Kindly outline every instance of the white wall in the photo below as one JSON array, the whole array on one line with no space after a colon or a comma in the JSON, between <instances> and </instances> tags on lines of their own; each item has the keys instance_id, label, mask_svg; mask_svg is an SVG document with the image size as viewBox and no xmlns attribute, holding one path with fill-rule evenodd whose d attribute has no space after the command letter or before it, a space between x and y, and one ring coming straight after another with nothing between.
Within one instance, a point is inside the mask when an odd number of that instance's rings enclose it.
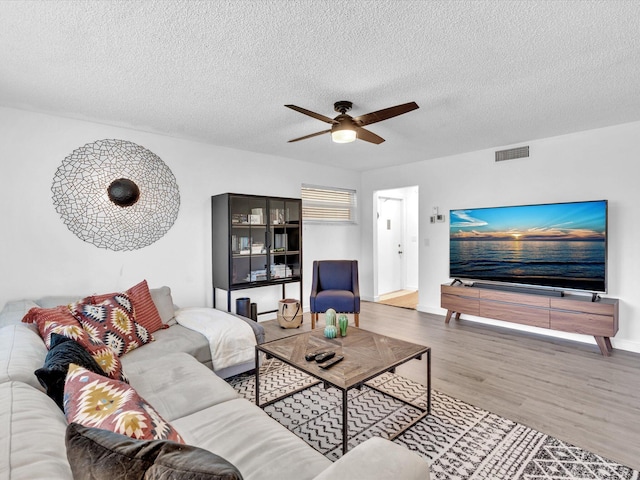
<instances>
[{"instance_id":1,"label":"white wall","mask_svg":"<svg viewBox=\"0 0 640 480\"><path fill-rule=\"evenodd\" d=\"M125 289L145 277L152 286L171 285L176 303L183 305L211 305L210 195L231 192L299 197L301 183L357 189L359 200L359 225L343 226L304 225L304 300L307 304L312 260L326 258L350 258L359 260L362 297L373 296L373 191L417 185L419 189L419 269L420 311L445 313L439 306L439 286L448 280L448 222L431 224L427 221L434 205L447 215L449 209L515 204L602 199L609 199L609 296L620 298L620 331L613 341L614 347L640 351L640 290L637 211L640 200L636 169L640 156L640 122L529 142L530 158L494 163L494 149L421 162L397 168L382 169L360 173L237 150L137 131L0 107L0 158L3 183L0 192L0 305L9 300L59 294L84 294ZM172 170L180 187L181 205L176 223L164 237L146 248L129 252L112 252L83 242L68 230L56 212L51 197L51 183L58 165L76 148L105 137L128 140L154 151ZM593 342L586 336L569 336L578 340Z\"/></svg>"},{"instance_id":2,"label":"white wall","mask_svg":"<svg viewBox=\"0 0 640 480\"><path fill-rule=\"evenodd\" d=\"M362 208L364 212L372 211L373 191L418 184L420 201L419 310L442 314L446 312L440 308L440 285L448 281L448 222L430 224L428 218L433 206L438 206L441 214L447 214L450 209L522 204L605 199L609 200L608 273L608 296L620 298L620 331L612 341L614 347L640 352L640 257L638 243L640 224L637 213L640 200L637 171L640 160L640 121L622 125L517 144L530 146L530 158L494 163L494 151L510 146L420 162L398 168L389 168L366 172L362 176ZM361 292L370 296L373 291L371 275L373 252L370 232L373 227L370 215L362 214L362 229ZM594 343L593 339L587 336L553 333L558 336ZM526 329L548 334L548 330ZM516 328L513 324L491 322Z\"/></svg>"},{"instance_id":3,"label":"white wall","mask_svg":"<svg viewBox=\"0 0 640 480\"><path fill-rule=\"evenodd\" d=\"M226 192L259 194L300 198L301 183L360 189L360 173L329 167L318 168L309 163L215 146L132 130L7 108L0 108L0 156L2 179L0 194L0 218L2 227L0 239L0 307L9 300L60 294L87 294L125 289L145 278L151 286L170 285L176 304L183 306L212 305L210 196ZM180 190L181 204L177 220L165 236L148 247L128 252L117 252L98 248L81 240L68 230L54 208L51 190L53 177L62 160L77 148L94 141L108 138L127 140L143 146L158 155L174 173ZM322 258L360 258L360 229L358 225L321 227L305 226L303 232L304 292L307 308L311 281L311 261ZM296 290L287 289L287 294L297 297ZM252 290L246 290L243 294L252 297Z\"/></svg>"}]
</instances>

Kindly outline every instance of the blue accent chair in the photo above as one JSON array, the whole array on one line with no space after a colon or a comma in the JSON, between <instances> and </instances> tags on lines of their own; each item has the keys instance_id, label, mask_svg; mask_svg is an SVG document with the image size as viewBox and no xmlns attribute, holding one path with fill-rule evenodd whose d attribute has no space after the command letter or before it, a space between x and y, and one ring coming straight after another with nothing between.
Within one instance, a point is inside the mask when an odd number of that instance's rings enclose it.
<instances>
[{"instance_id":1,"label":"blue accent chair","mask_svg":"<svg viewBox=\"0 0 640 480\"><path fill-rule=\"evenodd\" d=\"M354 314L355 327L359 327L360 298L358 278L358 264L356 260L322 260L313 262L313 279L310 297L311 327L314 329L320 313L324 313L327 309L332 308L338 313L350 313Z\"/></svg>"}]
</instances>

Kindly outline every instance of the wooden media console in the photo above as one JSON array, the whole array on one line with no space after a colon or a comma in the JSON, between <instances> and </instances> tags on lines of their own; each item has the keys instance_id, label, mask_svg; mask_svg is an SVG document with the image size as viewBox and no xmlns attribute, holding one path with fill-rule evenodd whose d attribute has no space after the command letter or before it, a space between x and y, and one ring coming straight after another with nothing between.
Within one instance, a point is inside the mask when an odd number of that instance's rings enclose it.
<instances>
[{"instance_id":1,"label":"wooden media console","mask_svg":"<svg viewBox=\"0 0 640 480\"><path fill-rule=\"evenodd\" d=\"M594 337L603 356L610 356L612 349L610 338L615 336L618 330L618 320L619 300L612 298L598 298L594 302L590 296L576 295L553 296L542 291L534 293L524 293L495 289L489 289L461 284L454 285L444 284L441 287L441 307L447 309L445 323L449 323L451 318L455 313L455 320L459 319L461 314L465 314L554 330L589 335Z\"/></svg>"}]
</instances>

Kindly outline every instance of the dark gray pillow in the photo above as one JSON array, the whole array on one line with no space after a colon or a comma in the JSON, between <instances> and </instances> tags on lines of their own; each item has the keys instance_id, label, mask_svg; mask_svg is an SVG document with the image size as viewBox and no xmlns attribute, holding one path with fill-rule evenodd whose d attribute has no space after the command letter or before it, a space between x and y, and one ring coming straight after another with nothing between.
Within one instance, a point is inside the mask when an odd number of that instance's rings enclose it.
<instances>
[{"instance_id":1,"label":"dark gray pillow","mask_svg":"<svg viewBox=\"0 0 640 480\"><path fill-rule=\"evenodd\" d=\"M242 480L242 476L237 468L223 458L203 449L166 440L138 440L106 430L88 427L75 423L69 423L66 433L67 457L75 480L111 480L115 479L136 480Z\"/></svg>"},{"instance_id":2,"label":"dark gray pillow","mask_svg":"<svg viewBox=\"0 0 640 480\"><path fill-rule=\"evenodd\" d=\"M79 365L95 373L106 376L106 374L90 354L79 343L72 339L56 333L51 334L50 348L46 356L43 367L34 372L40 383L46 390L47 395L51 397L63 411L63 404L64 386L69 364L72 363Z\"/></svg>"}]
</instances>

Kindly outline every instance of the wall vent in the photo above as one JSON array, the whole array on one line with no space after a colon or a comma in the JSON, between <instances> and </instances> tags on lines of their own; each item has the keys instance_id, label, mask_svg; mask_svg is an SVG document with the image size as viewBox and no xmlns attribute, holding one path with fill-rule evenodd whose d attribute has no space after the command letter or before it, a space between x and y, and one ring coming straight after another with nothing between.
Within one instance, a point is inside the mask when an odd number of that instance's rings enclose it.
<instances>
[{"instance_id":1,"label":"wall vent","mask_svg":"<svg viewBox=\"0 0 640 480\"><path fill-rule=\"evenodd\" d=\"M529 157L529 146L524 146L495 152L495 162L510 160L521 158Z\"/></svg>"}]
</instances>

